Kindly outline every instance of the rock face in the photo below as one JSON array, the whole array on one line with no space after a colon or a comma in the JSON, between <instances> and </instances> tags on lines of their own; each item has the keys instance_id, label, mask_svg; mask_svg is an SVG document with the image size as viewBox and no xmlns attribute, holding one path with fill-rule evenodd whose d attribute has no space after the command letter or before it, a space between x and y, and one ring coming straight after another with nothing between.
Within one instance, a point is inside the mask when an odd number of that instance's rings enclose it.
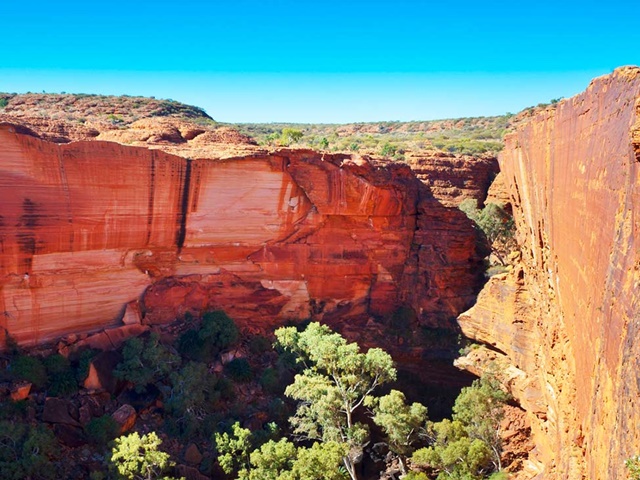
<instances>
[{"instance_id":1,"label":"rock face","mask_svg":"<svg viewBox=\"0 0 640 480\"><path fill-rule=\"evenodd\" d=\"M421 151L407 153L406 162L412 169L418 178L430 187L435 197L446 206L458 206L464 199L473 198L481 205L485 200L488 190L499 171L498 161L495 157L486 155L478 157L467 155L458 155L446 152Z\"/></svg>"},{"instance_id":2,"label":"rock face","mask_svg":"<svg viewBox=\"0 0 640 480\"><path fill-rule=\"evenodd\" d=\"M538 458L544 467L543 479L602 479L625 478L624 459L640 453L640 421L638 369L640 362L640 344L637 340L640 327L640 107L640 69L627 67L593 81L585 92L544 111L518 126L516 132L508 137L500 159L501 175L511 198L522 252L521 262L509 276L494 278L481 293L477 306L459 318L463 332L501 350L503 358L521 373L513 387L515 396L529 413Z\"/></svg>"},{"instance_id":3,"label":"rock face","mask_svg":"<svg viewBox=\"0 0 640 480\"><path fill-rule=\"evenodd\" d=\"M413 306L424 323L443 324L470 305L478 288L477 268L483 252L478 252L472 225L458 209L444 208L404 165L377 166L357 156L321 154L303 150L284 150L225 159L199 158L189 159L162 151L101 141L81 141L59 145L37 138L16 124L0 124L0 313L0 325L22 344L40 343L67 334L126 324L125 329L140 330L139 325L170 322L187 313L220 307L248 327L262 328L289 318L321 317L328 321L342 321L389 313L403 303Z\"/></svg>"}]
</instances>

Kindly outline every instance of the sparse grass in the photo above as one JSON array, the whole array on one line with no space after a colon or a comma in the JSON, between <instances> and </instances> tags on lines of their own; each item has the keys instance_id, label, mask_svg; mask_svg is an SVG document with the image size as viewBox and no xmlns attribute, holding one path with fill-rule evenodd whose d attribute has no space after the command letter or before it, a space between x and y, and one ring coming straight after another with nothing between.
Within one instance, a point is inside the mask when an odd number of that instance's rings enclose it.
<instances>
[{"instance_id":1,"label":"sparse grass","mask_svg":"<svg viewBox=\"0 0 640 480\"><path fill-rule=\"evenodd\" d=\"M435 121L413 122L388 122L345 124L289 124L281 123L259 124L238 124L232 125L243 133L253 137L261 145L276 146L283 131L292 128L301 131L303 135L296 144L300 146L329 151L358 152L381 155L402 160L402 152L423 149L437 149L455 153L475 154L496 153L502 149L502 139L513 115L508 114L503 116L491 117L461 118Z\"/></svg>"}]
</instances>

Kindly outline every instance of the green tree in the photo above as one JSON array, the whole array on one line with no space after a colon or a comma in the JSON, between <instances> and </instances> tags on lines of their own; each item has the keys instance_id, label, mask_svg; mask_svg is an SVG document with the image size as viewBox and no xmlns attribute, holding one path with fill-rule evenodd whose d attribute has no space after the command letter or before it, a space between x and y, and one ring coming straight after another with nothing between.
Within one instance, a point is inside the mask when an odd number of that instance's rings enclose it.
<instances>
[{"instance_id":1,"label":"green tree","mask_svg":"<svg viewBox=\"0 0 640 480\"><path fill-rule=\"evenodd\" d=\"M477 226L484 234L488 242L492 252L499 261L501 265L505 265L505 257L516 247L515 238L515 225L512 216L507 213L501 206L493 203L488 203L482 210L478 209L476 199L466 199L461 203L459 207L469 218L475 222Z\"/></svg>"},{"instance_id":2,"label":"green tree","mask_svg":"<svg viewBox=\"0 0 640 480\"><path fill-rule=\"evenodd\" d=\"M24 380L32 383L35 388L42 388L47 384L48 378L46 368L41 358L20 354L11 361L10 368L12 375L15 379Z\"/></svg>"},{"instance_id":3,"label":"green tree","mask_svg":"<svg viewBox=\"0 0 640 480\"><path fill-rule=\"evenodd\" d=\"M217 354L223 349L235 343L239 337L239 332L235 322L223 311L219 310L205 313L202 318L202 322L199 329L191 329L181 335L178 341L178 351L183 355L192 360L206 362L212 361Z\"/></svg>"},{"instance_id":4,"label":"green tree","mask_svg":"<svg viewBox=\"0 0 640 480\"><path fill-rule=\"evenodd\" d=\"M59 446L51 431L41 425L35 426L25 423L17 422L12 419L0 421L0 477L4 480L21 480L27 478L50 479L58 477L50 461L59 455Z\"/></svg>"},{"instance_id":5,"label":"green tree","mask_svg":"<svg viewBox=\"0 0 640 480\"><path fill-rule=\"evenodd\" d=\"M340 466L340 464L348 454L348 446L338 442L330 441L321 443L317 442L313 444L310 448L300 448L298 451L298 457L294 463L292 468L291 475L283 478L282 480L344 480L349 477Z\"/></svg>"},{"instance_id":6,"label":"green tree","mask_svg":"<svg viewBox=\"0 0 640 480\"><path fill-rule=\"evenodd\" d=\"M500 425L504 417L504 405L509 399L509 395L501 389L499 383L493 375L487 375L473 382L471 387L463 388L456 400L453 409L453 419L459 421L466 427L469 437L480 440L488 446L492 453L492 462L496 470L501 470L501 446Z\"/></svg>"},{"instance_id":7,"label":"green tree","mask_svg":"<svg viewBox=\"0 0 640 480\"><path fill-rule=\"evenodd\" d=\"M354 420L354 413L368 401L376 387L395 379L396 373L391 357L381 349L373 348L362 354L357 344L348 342L340 335L317 323L312 323L302 332L298 332L295 327L284 327L275 331L277 343L283 348L294 353L305 367L302 373L295 376L294 383L287 387L284 394L300 402L295 415L290 419L294 432L299 438L346 444L350 449L343 458L343 462L352 479L356 479L355 463L368 436L367 426Z\"/></svg>"},{"instance_id":8,"label":"green tree","mask_svg":"<svg viewBox=\"0 0 640 480\"><path fill-rule=\"evenodd\" d=\"M320 149L325 150L329 148L329 142L327 138L326 137L322 137L320 140L318 145Z\"/></svg>"},{"instance_id":9,"label":"green tree","mask_svg":"<svg viewBox=\"0 0 640 480\"><path fill-rule=\"evenodd\" d=\"M385 142L382 147L380 152L382 156L389 157L391 157L395 155L397 151L397 147L388 142Z\"/></svg>"},{"instance_id":10,"label":"green tree","mask_svg":"<svg viewBox=\"0 0 640 480\"><path fill-rule=\"evenodd\" d=\"M492 472L500 470L502 466L500 461L501 449L500 424L504 415L504 405L509 396L501 390L496 379L490 375L477 380L469 387L463 388L454 405L452 419L429 424L428 433L431 445L413 452L412 462L417 465L431 468L439 472L438 480L450 478L459 479L479 479Z\"/></svg>"},{"instance_id":11,"label":"green tree","mask_svg":"<svg viewBox=\"0 0 640 480\"><path fill-rule=\"evenodd\" d=\"M297 447L287 439L283 438L277 442L272 440L268 441L259 448L250 453L250 467L242 471L239 476L239 480L278 480L282 473L291 471L294 462L297 457Z\"/></svg>"},{"instance_id":12,"label":"green tree","mask_svg":"<svg viewBox=\"0 0 640 480\"><path fill-rule=\"evenodd\" d=\"M292 143L296 143L300 141L303 136L303 132L297 129L289 128L284 128L280 136L280 140L283 145L287 146Z\"/></svg>"},{"instance_id":13,"label":"green tree","mask_svg":"<svg viewBox=\"0 0 640 480\"><path fill-rule=\"evenodd\" d=\"M131 480L151 480L162 479L169 480L170 477L163 476L164 472L174 465L168 454L159 450L162 441L154 431L140 437L138 433L133 433L116 439L109 461L111 467L120 478Z\"/></svg>"},{"instance_id":14,"label":"green tree","mask_svg":"<svg viewBox=\"0 0 640 480\"><path fill-rule=\"evenodd\" d=\"M470 438L464 426L460 421L446 419L431 425L430 434L432 441L432 446L417 450L412 457L412 463L421 466L427 466L439 472L437 480L454 479L461 480L482 479L490 470L491 451L488 446L480 440Z\"/></svg>"},{"instance_id":15,"label":"green tree","mask_svg":"<svg viewBox=\"0 0 640 480\"><path fill-rule=\"evenodd\" d=\"M206 365L198 362L188 362L178 371L171 372L170 377L171 387L171 392L166 401L166 405L169 411L173 414L183 415L187 414L195 416L197 418L203 418L208 411L210 411L214 404L220 397L220 392L218 388L219 378L215 375L210 373Z\"/></svg>"},{"instance_id":16,"label":"green tree","mask_svg":"<svg viewBox=\"0 0 640 480\"><path fill-rule=\"evenodd\" d=\"M237 382L245 383L250 381L254 378L253 371L251 366L246 358L235 358L227 363L224 368L225 373L233 380Z\"/></svg>"},{"instance_id":17,"label":"green tree","mask_svg":"<svg viewBox=\"0 0 640 480\"><path fill-rule=\"evenodd\" d=\"M297 447L287 439L282 439L277 442L271 440L250 454L250 467L240 472L238 480L344 480L348 477L341 467L342 459L347 452L347 445L334 442L316 442L310 447Z\"/></svg>"},{"instance_id":18,"label":"green tree","mask_svg":"<svg viewBox=\"0 0 640 480\"><path fill-rule=\"evenodd\" d=\"M180 364L180 358L160 343L158 333L153 333L145 340L139 337L132 338L126 341L122 350L123 360L119 363L114 371L115 376L133 383L137 392L142 392L150 384L164 379L172 370L174 366Z\"/></svg>"},{"instance_id":19,"label":"green tree","mask_svg":"<svg viewBox=\"0 0 640 480\"><path fill-rule=\"evenodd\" d=\"M241 427L238 421L233 424L231 434L225 432L221 434L216 432L214 435L214 440L218 456L218 461L223 471L228 474L236 473L244 470L248 470L250 463L250 454L252 450L252 435L250 430Z\"/></svg>"},{"instance_id":20,"label":"green tree","mask_svg":"<svg viewBox=\"0 0 640 480\"><path fill-rule=\"evenodd\" d=\"M401 392L396 390L392 390L389 394L380 398L375 402L373 419L374 423L381 427L387 435L390 449L398 455L403 474L407 473L405 458L413 452L414 446L423 430L427 419L427 408L422 404L415 402L410 405L406 403L405 395Z\"/></svg>"}]
</instances>

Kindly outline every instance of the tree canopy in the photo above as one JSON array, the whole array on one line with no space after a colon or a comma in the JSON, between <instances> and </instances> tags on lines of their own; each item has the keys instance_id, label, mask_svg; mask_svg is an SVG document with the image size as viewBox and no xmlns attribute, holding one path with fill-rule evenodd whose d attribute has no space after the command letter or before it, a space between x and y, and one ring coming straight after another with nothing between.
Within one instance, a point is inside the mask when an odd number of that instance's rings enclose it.
<instances>
[{"instance_id":1,"label":"tree canopy","mask_svg":"<svg viewBox=\"0 0 640 480\"><path fill-rule=\"evenodd\" d=\"M510 214L506 212L502 206L493 203L489 203L482 209L478 209L476 199L466 199L461 203L459 207L469 218L475 222L477 226L484 234L491 249L491 251L502 265L505 265L505 258L516 246L514 237L515 231L515 226L513 218Z\"/></svg>"},{"instance_id":2,"label":"tree canopy","mask_svg":"<svg viewBox=\"0 0 640 480\"><path fill-rule=\"evenodd\" d=\"M294 327L286 327L276 330L277 343L283 348L295 354L305 370L296 375L293 383L286 388L285 394L299 402L295 415L290 419L294 434L300 438L348 445L349 451L343 457L344 464L352 478L356 480L355 463L368 436L367 425L354 420L354 412L364 406L365 400L369 402L376 387L395 379L396 373L391 357L381 349L375 347L362 354L357 344L347 342L341 335L318 323L312 323L301 333Z\"/></svg>"}]
</instances>

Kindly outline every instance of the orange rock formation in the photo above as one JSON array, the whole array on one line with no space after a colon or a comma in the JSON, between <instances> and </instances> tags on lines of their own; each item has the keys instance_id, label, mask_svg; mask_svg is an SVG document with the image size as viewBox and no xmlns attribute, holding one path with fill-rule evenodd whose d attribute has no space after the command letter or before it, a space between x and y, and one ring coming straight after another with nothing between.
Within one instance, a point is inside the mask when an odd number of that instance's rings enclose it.
<instances>
[{"instance_id":1,"label":"orange rock formation","mask_svg":"<svg viewBox=\"0 0 640 480\"><path fill-rule=\"evenodd\" d=\"M136 331L136 323L167 323L187 313L221 307L249 327L262 328L288 318L312 316L335 322L389 313L403 303L414 306L424 323L445 323L472 302L478 286L477 270L481 258L470 221L456 209L443 207L404 165L377 166L358 156L321 154L305 150L253 151L238 158L200 158L187 129L176 128L174 134L185 141L180 151L175 140L162 147L162 132L173 128L158 120L153 149L96 140L53 144L14 123L0 123L0 325L23 344L40 343L66 334L125 324ZM149 142L145 135L124 132L130 142Z\"/></svg>"},{"instance_id":2,"label":"orange rock formation","mask_svg":"<svg viewBox=\"0 0 640 480\"><path fill-rule=\"evenodd\" d=\"M477 200L480 205L484 202L490 187L499 170L497 159L489 154L478 157L467 155L462 155L445 152L427 151L407 152L405 162L410 166L418 178L430 187L435 197L447 206L458 206L464 199L471 198Z\"/></svg>"},{"instance_id":3,"label":"orange rock formation","mask_svg":"<svg viewBox=\"0 0 640 480\"><path fill-rule=\"evenodd\" d=\"M494 277L480 295L478 304L459 318L464 333L499 349L492 354L510 365L508 380L517 399L528 412L541 473L539 479L610 479L626 477L623 460L640 452L640 421L638 369L640 350L638 339L640 296L640 68L620 68L611 75L595 79L584 93L543 111L518 126L515 133L507 137L506 146L500 158L501 175L511 198L522 252L521 261L509 276Z\"/></svg>"}]
</instances>

